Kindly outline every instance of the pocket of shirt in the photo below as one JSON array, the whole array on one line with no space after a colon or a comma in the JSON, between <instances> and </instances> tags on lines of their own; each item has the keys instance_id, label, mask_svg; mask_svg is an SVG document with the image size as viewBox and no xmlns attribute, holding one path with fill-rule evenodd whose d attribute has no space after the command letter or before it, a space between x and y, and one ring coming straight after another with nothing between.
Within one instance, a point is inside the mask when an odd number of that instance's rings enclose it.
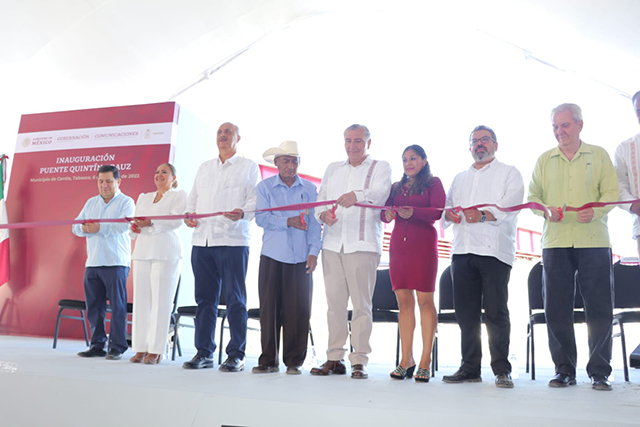
<instances>
[{"instance_id":1,"label":"pocket of shirt","mask_svg":"<svg viewBox=\"0 0 640 427\"><path fill-rule=\"evenodd\" d=\"M592 189L593 178L594 172L594 168L591 162L587 162L585 168L585 187L588 191Z\"/></svg>"},{"instance_id":2,"label":"pocket of shirt","mask_svg":"<svg viewBox=\"0 0 640 427\"><path fill-rule=\"evenodd\" d=\"M244 206L245 192L244 187L239 185L233 182L229 182L224 184L221 192L222 202L226 208L230 210Z\"/></svg>"}]
</instances>

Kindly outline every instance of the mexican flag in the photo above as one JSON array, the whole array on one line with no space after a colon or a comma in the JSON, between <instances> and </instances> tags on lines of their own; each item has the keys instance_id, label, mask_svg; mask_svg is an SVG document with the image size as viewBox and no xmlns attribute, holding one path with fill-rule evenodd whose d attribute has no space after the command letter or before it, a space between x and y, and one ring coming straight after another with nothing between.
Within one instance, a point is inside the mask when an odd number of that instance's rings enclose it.
<instances>
[{"instance_id":1,"label":"mexican flag","mask_svg":"<svg viewBox=\"0 0 640 427\"><path fill-rule=\"evenodd\" d=\"M0 231L0 285L1 285L9 281L10 275L9 241L9 230L3 227ZM6 162L7 156L3 155L2 154L0 164L0 176L1 180L0 191L0 224L7 224L8 222L7 214L4 194L5 196L4 186L6 179Z\"/></svg>"}]
</instances>

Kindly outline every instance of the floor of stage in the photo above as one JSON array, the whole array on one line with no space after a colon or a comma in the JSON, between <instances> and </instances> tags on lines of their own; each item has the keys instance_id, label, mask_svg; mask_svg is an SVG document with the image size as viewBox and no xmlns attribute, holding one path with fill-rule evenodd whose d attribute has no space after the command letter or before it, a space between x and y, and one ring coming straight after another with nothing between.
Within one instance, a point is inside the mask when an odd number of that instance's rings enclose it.
<instances>
[{"instance_id":1,"label":"floor of stage","mask_svg":"<svg viewBox=\"0 0 640 427\"><path fill-rule=\"evenodd\" d=\"M532 382L522 366L514 390L497 389L489 368L483 370L483 383L454 385L441 383L441 375L455 371L457 361L454 356L441 354L439 371L429 384L392 380L387 376L392 360L371 359L369 380L352 380L347 376L313 377L306 371L301 376L290 376L283 373L258 375L248 372L257 363L257 353L247 357L247 371L239 373L222 373L215 369L191 372L179 366L193 355L193 348L186 347L182 358L173 362L166 360L156 366L132 364L127 360L133 353L127 352L122 361L77 358L76 352L84 349L84 342L61 339L56 350L51 350L51 339L0 336L0 425L5 427L24 426L112 426L116 425L192 427L207 426L382 426L386 425L423 426L428 425L521 426L595 426L640 425L640 370L631 369L631 382L625 384L622 371L616 368L613 392L592 391L584 369L579 370L577 386L566 389L550 389L546 382L553 372L551 365L542 357L536 371L538 380Z\"/></svg>"}]
</instances>

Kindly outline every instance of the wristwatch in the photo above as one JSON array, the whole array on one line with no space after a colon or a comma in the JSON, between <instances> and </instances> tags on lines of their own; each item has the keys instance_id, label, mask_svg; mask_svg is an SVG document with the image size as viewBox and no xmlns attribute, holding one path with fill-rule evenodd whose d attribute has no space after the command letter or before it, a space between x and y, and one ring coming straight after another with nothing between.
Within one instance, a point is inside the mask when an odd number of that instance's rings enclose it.
<instances>
[{"instance_id":1,"label":"wristwatch","mask_svg":"<svg viewBox=\"0 0 640 427\"><path fill-rule=\"evenodd\" d=\"M484 211L480 211L480 212L482 215L480 221L482 223L486 221L486 216Z\"/></svg>"}]
</instances>

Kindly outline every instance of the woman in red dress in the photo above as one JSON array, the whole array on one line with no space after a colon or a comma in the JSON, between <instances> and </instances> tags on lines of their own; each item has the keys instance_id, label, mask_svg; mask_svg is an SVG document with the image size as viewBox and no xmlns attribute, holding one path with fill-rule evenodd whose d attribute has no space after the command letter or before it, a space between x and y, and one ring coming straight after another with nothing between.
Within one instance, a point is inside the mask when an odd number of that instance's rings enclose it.
<instances>
[{"instance_id":1,"label":"woman in red dress","mask_svg":"<svg viewBox=\"0 0 640 427\"><path fill-rule=\"evenodd\" d=\"M412 145L405 149L402 156L404 173L401 181L393 184L390 196L386 203L387 206L405 206L397 211L387 210L381 213L382 220L387 223L395 219L395 223L390 242L390 274L392 285L399 305L399 324L402 347L402 357L399 365L390 374L393 379L412 378L416 365L412 352L414 330L416 325L415 312L416 298L420 312L423 346L422 354L414 377L416 381L428 382L430 377L431 352L437 323L437 315L434 303L434 293L437 274L438 254L437 248L438 236L433 223L441 217L442 211L438 209L420 209L424 208L443 208L445 204L445 192L440 179L432 176L424 149L418 145Z\"/></svg>"}]
</instances>

